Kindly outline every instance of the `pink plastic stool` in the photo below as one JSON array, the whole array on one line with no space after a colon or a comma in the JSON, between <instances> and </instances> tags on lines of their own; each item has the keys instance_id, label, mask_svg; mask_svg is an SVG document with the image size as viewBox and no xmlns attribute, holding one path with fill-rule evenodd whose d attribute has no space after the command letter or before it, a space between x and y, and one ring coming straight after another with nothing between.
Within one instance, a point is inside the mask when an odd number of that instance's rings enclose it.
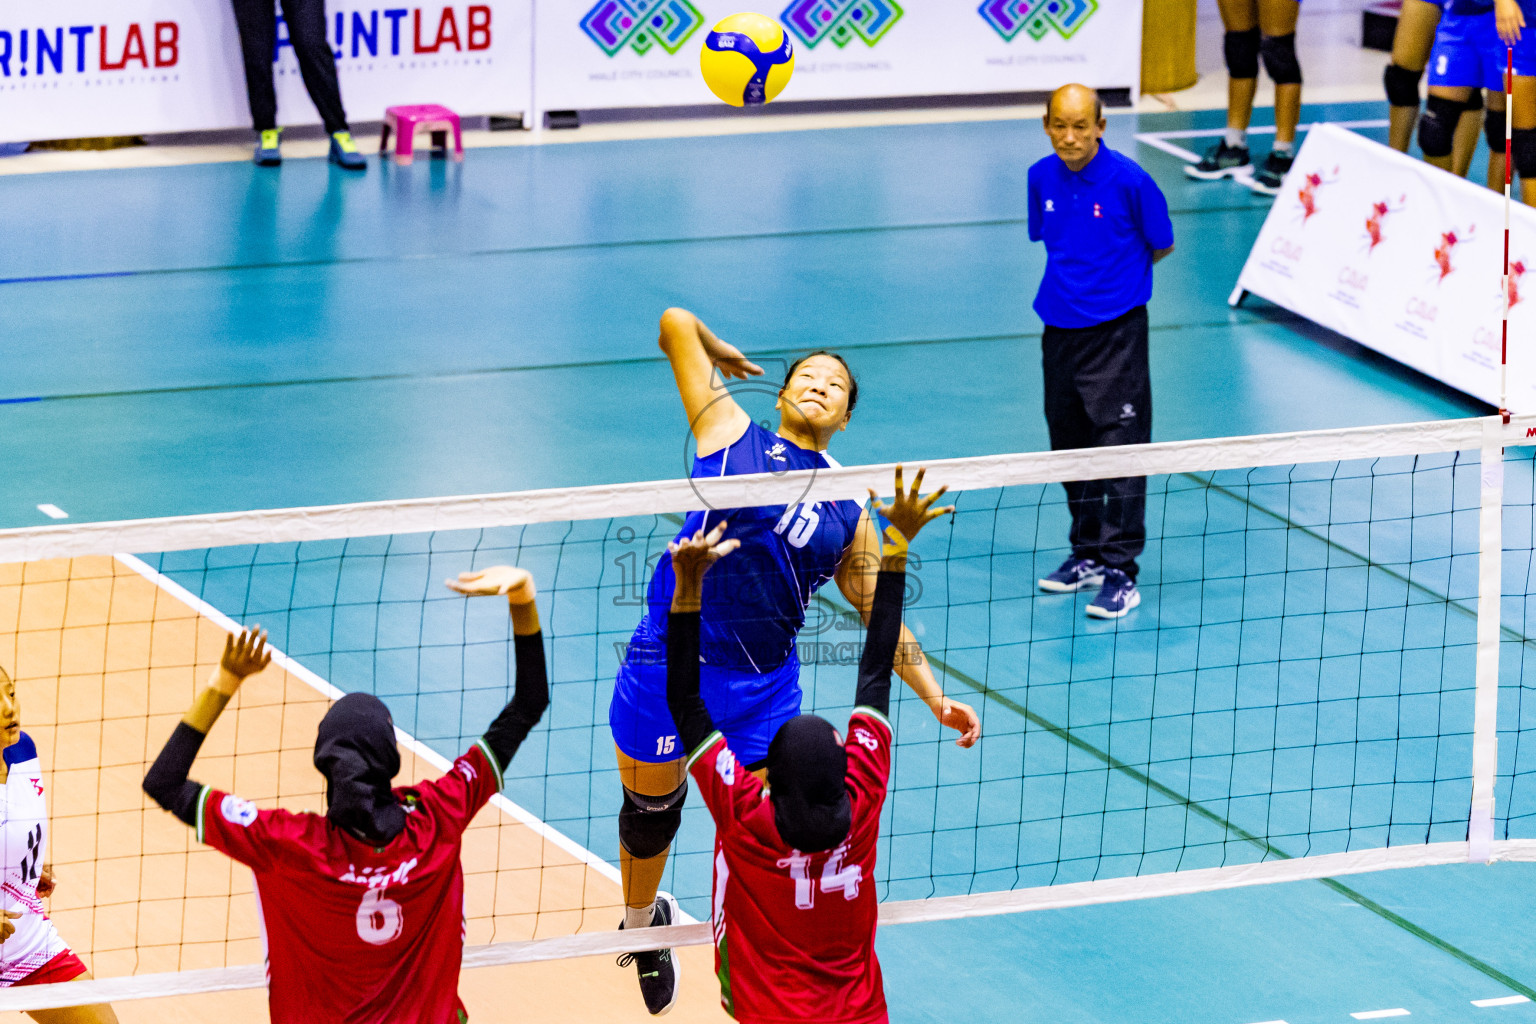
<instances>
[{"instance_id":1,"label":"pink plastic stool","mask_svg":"<svg viewBox=\"0 0 1536 1024\"><path fill-rule=\"evenodd\" d=\"M446 133L451 130L453 137L452 157L457 161L463 161L463 150L460 117L452 110L437 104L416 105L387 107L380 145L380 154L386 153L392 132L395 136L395 161L401 165L410 165L413 160L414 137L417 131L426 130L432 132L433 146L446 149Z\"/></svg>"}]
</instances>

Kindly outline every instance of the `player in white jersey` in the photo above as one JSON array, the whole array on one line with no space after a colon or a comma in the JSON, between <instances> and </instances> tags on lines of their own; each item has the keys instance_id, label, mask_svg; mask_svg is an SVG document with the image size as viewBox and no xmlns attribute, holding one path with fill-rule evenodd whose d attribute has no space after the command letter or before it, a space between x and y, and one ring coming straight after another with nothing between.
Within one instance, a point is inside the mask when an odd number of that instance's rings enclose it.
<instances>
[{"instance_id":1,"label":"player in white jersey","mask_svg":"<svg viewBox=\"0 0 1536 1024\"><path fill-rule=\"evenodd\" d=\"M0 769L0 909L0 988L88 979L90 975L83 962L71 951L47 916L42 900L53 893L56 883L47 858L48 819L41 767L34 742L20 728L20 710L14 683L4 669L0 668ZM117 1017L109 1004L30 1011L29 1016L43 1024L116 1024Z\"/></svg>"}]
</instances>

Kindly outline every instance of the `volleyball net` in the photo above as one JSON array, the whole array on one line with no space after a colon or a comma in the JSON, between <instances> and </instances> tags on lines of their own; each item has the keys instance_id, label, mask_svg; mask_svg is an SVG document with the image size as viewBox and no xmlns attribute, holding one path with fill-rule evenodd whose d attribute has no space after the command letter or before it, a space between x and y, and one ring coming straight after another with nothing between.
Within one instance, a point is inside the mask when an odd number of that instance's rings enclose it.
<instances>
[{"instance_id":1,"label":"volleyball net","mask_svg":"<svg viewBox=\"0 0 1536 1024\"><path fill-rule=\"evenodd\" d=\"M1495 418L927 462L928 484L948 483L959 511L923 531L910 562L906 619L948 694L978 709L984 738L966 751L899 682L892 696L896 748L875 879L886 924L1070 906L1404 867L1536 858L1536 476L1526 439L1536 420ZM507 771L504 793L478 816L464 840L468 967L707 942L713 825L699 801L689 800L664 883L693 918L663 931L620 932L616 818L621 796L607 714L615 672L642 611L650 570L690 509L802 505L890 491L890 465L791 473L0 531L0 664L17 682L23 723L43 759L57 888L48 908L61 934L101 980L0 992L0 1010L262 986L260 933L249 871L209 848L141 793L142 775L216 663L228 630L261 623L281 654L246 685L211 733L192 776L266 806L323 810L324 782L311 765L316 723L341 692L370 691L389 704L402 737L402 784L439 773L483 731L512 693L511 629L504 601L461 598L442 583L459 572L508 562L531 570L538 584L553 702ZM1035 582L1066 557L1068 515L1059 481L1146 476L1148 543L1141 561L1142 606L1115 623L1084 616L1090 596L1040 593ZM858 616L830 583L813 599L799 643L805 706L840 723L850 709L863 633Z\"/></svg>"}]
</instances>

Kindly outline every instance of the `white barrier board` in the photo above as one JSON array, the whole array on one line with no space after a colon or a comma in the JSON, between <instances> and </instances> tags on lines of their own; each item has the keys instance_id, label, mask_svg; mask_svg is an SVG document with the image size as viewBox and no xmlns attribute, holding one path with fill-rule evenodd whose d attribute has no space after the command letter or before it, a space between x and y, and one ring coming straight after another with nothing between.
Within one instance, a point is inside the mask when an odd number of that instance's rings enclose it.
<instances>
[{"instance_id":1,"label":"white barrier board","mask_svg":"<svg viewBox=\"0 0 1536 1024\"><path fill-rule=\"evenodd\" d=\"M230 0L53 0L0 6L0 142L232 128L250 125L239 42ZM337 60L344 105L353 121L380 120L387 105L440 102L463 114L531 111L532 0L462 0L394 6L375 0L329 0L327 29ZM316 124L320 120L304 89L285 26L280 23L275 64L280 124Z\"/></svg>"},{"instance_id":2,"label":"white barrier board","mask_svg":"<svg viewBox=\"0 0 1536 1024\"><path fill-rule=\"evenodd\" d=\"M1490 404L1499 403L1504 211L1503 196L1334 125L1318 125L1309 131L1282 192L1271 209L1238 280L1238 289L1258 295ZM1514 285L1509 327L1508 404L1513 412L1536 412L1536 294L1522 294L1526 269L1536 268L1536 211L1516 202L1513 209L1510 256Z\"/></svg>"},{"instance_id":3,"label":"white barrier board","mask_svg":"<svg viewBox=\"0 0 1536 1024\"><path fill-rule=\"evenodd\" d=\"M788 27L796 53L796 71L780 101L1050 90L1069 80L1106 88L1137 88L1140 63L1141 11L1138 3L1130 16L1112 9L1120 0L952 0L777 0L758 9ZM537 8L536 51L538 105L543 111L715 103L699 75L699 53L711 25L744 7L738 0L542 0Z\"/></svg>"}]
</instances>

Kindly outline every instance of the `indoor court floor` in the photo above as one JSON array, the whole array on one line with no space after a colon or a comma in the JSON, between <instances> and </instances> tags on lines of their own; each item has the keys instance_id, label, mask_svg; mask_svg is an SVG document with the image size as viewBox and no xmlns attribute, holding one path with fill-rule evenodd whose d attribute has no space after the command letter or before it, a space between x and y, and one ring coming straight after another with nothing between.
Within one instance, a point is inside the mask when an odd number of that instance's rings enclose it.
<instances>
[{"instance_id":1,"label":"indoor court floor","mask_svg":"<svg viewBox=\"0 0 1536 1024\"><path fill-rule=\"evenodd\" d=\"M830 450L844 466L1046 449L1034 290L1045 260L1025 229L1026 168L1050 149L1036 119L1022 118L476 149L461 166L438 161L347 176L318 160L291 160L275 173L243 163L1 176L0 303L0 529L48 523L38 505L56 505L77 522L674 478L687 467L687 426L654 334L661 310L682 304L773 372L797 351L826 346L846 352L860 381L860 408ZM893 1022L1038 1020L1068 1024L1318 1024L1394 1007L1433 1021L1536 1020L1536 1002L1474 1007L1473 1003L1536 991L1536 868L1507 864L1398 871L1064 910L888 927L878 937ZM1159 269L1151 312L1156 441L1485 415L1481 404L1252 298L1235 311L1225 302L1269 203L1234 184L1188 182L1176 156L1135 136L1219 128L1221 113L1110 114L1108 144L1141 160L1169 196L1178 249ZM131 600L177 607L179 653L162 707L145 678L140 722L172 722L219 629L175 584L232 617L249 608L195 557L139 553L166 578L126 571L122 562L29 567L39 588L116 583ZM466 971L462 987L472 1020L530 1020L646 1020L629 970L593 959ZM617 903L612 880L487 809L478 827L566 875L545 910L581 889L586 906ZM259 991L120 1006L123 1019L264 1019ZM685 951L684 1000L669 1019L721 1020L707 948ZM1303 119L1383 123L1385 103L1306 107ZM579 771L595 793L618 793L609 753L595 741ZM203 858L168 819L154 811L170 857ZM613 861L617 840L600 822L575 840ZM221 893L225 913L254 920L233 870ZM321 705L307 693L288 727L302 734ZM403 727L424 693L389 694ZM462 735L417 734L450 760ZM17 566L0 567L0 601L23 584ZM962 693L1001 724L1007 702ZM306 684L270 671L272 693L302 693ZM345 665L308 665L345 690ZM63 818L66 787L56 780L51 813ZM60 764L84 756L58 736Z\"/></svg>"}]
</instances>

